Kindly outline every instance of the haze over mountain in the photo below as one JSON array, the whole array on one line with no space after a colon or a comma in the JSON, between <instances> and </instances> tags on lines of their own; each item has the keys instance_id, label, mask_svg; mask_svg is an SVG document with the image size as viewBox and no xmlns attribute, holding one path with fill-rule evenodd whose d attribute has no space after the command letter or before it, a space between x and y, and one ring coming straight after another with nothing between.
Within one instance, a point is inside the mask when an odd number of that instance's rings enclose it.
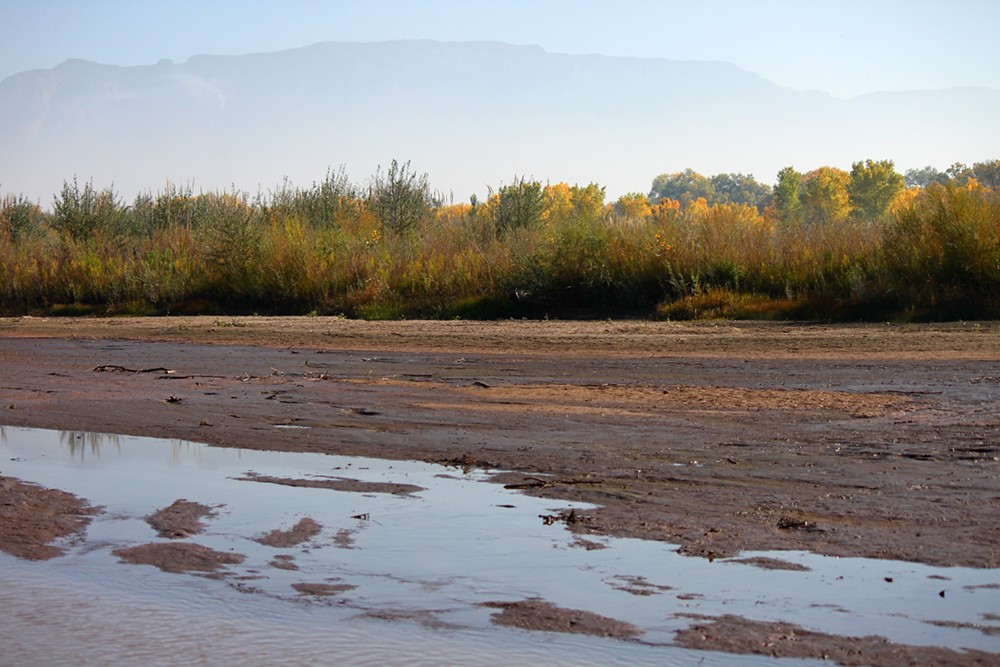
<instances>
[{"instance_id":1,"label":"haze over mountain","mask_svg":"<svg viewBox=\"0 0 1000 667\"><path fill-rule=\"evenodd\" d=\"M375 43L324 43L286 51L238 56L197 56L180 65L165 60L150 66L120 67L71 59L52 69L23 72L0 81L0 193L21 193L47 206L65 179L93 180L96 187L112 185L128 200L140 191L159 191L169 181L203 191L235 188L252 192L277 188L285 176L300 187L322 179L329 168L345 167L352 180L361 183L395 158L430 176L432 186L458 201L510 182L516 176L606 186L609 199L630 191L647 192L654 176L690 167L707 175L723 172L753 173L761 182L772 183L778 170L791 164L802 172L826 164L846 168L862 158L894 159L898 169L994 159L1000 155L1000 91L986 88L880 93L844 100L822 93L792 91L727 63L552 54L537 47L488 42L403 41Z\"/></svg>"}]
</instances>

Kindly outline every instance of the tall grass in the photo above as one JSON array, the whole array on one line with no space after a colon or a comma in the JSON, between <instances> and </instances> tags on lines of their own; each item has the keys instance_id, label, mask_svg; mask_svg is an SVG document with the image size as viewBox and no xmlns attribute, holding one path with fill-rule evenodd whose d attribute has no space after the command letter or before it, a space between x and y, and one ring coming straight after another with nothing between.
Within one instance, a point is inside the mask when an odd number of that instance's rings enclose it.
<instances>
[{"instance_id":1,"label":"tall grass","mask_svg":"<svg viewBox=\"0 0 1000 667\"><path fill-rule=\"evenodd\" d=\"M113 191L67 183L49 212L10 194L0 199L0 310L4 313L322 313L371 318L426 317L494 317L641 314L660 317L965 318L1000 317L1000 194L975 182L906 191L880 220L782 221L769 210L738 204L707 204L704 200L644 202L632 194L613 205L602 205L603 190L517 181L482 203L446 205L422 199L420 221L403 226L381 218L378 207L340 172L304 191L288 186L254 198L239 192L197 194L171 186L157 195L147 194L126 205ZM526 200L513 224L512 205Z\"/></svg>"}]
</instances>

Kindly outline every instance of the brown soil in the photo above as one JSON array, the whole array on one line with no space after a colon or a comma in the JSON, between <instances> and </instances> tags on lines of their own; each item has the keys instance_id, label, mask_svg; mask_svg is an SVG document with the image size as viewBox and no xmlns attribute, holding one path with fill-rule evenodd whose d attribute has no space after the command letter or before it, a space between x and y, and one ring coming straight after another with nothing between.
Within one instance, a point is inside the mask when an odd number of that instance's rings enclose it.
<instances>
[{"instance_id":1,"label":"brown soil","mask_svg":"<svg viewBox=\"0 0 1000 667\"><path fill-rule=\"evenodd\" d=\"M855 637L841 637L809 631L791 624L758 622L735 616L724 616L699 622L677 634L676 641L679 645L694 649L724 651L733 653L754 654L778 657L819 658L841 665L862 665L870 667L895 667L901 665L920 665L926 667L964 667L996 665L997 654L973 650L957 651L944 648L895 644L877 636Z\"/></svg>"},{"instance_id":2,"label":"brown soil","mask_svg":"<svg viewBox=\"0 0 1000 667\"><path fill-rule=\"evenodd\" d=\"M171 539L182 539L201 533L205 527L201 519L216 515L212 507L182 499L179 499L167 507L157 511L146 518L147 523L158 532L158 536Z\"/></svg>"},{"instance_id":3,"label":"brown soil","mask_svg":"<svg viewBox=\"0 0 1000 667\"><path fill-rule=\"evenodd\" d=\"M304 517L288 530L275 529L256 539L258 543L268 546L279 548L289 548L306 542L320 533L322 528L320 523L309 517Z\"/></svg>"},{"instance_id":4,"label":"brown soil","mask_svg":"<svg viewBox=\"0 0 1000 667\"><path fill-rule=\"evenodd\" d=\"M492 615L492 622L499 625L530 630L595 635L622 639L633 638L641 635L641 630L633 625L586 611L562 608L545 601L534 599L513 602L488 602L481 605L502 610Z\"/></svg>"},{"instance_id":5,"label":"brown soil","mask_svg":"<svg viewBox=\"0 0 1000 667\"><path fill-rule=\"evenodd\" d=\"M240 554L217 551L201 545L190 543L169 543L149 543L129 548L116 549L111 553L126 563L152 565L163 571L172 573L193 572L204 572L217 573L224 569L225 565L241 564L246 558Z\"/></svg>"},{"instance_id":6,"label":"brown soil","mask_svg":"<svg viewBox=\"0 0 1000 667\"><path fill-rule=\"evenodd\" d=\"M600 510L553 517L581 534L629 535L672 542L688 555L730 557L742 550L799 549L835 555L901 559L940 565L1000 567L1000 410L1000 328L996 323L929 325L805 325L774 323L534 322L364 322L327 318L228 318L0 319L0 424L179 438L235 447L428 460L514 471L503 479L537 495L596 503Z\"/></svg>"},{"instance_id":7,"label":"brown soil","mask_svg":"<svg viewBox=\"0 0 1000 667\"><path fill-rule=\"evenodd\" d=\"M0 476L0 550L18 557L31 560L44 560L63 555L66 550L50 543L55 540L82 534L100 508L90 506L87 502L61 490L49 489L8 477Z\"/></svg>"}]
</instances>

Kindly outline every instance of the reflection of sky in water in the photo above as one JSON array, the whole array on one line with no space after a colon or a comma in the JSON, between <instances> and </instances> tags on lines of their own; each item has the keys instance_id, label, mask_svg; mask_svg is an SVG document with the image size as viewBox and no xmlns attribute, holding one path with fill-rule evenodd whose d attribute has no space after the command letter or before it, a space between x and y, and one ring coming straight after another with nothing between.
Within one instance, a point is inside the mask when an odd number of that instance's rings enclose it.
<instances>
[{"instance_id":1,"label":"reflection of sky in water","mask_svg":"<svg viewBox=\"0 0 1000 667\"><path fill-rule=\"evenodd\" d=\"M783 620L821 631L854 636L879 634L897 642L1000 650L1000 637L969 628L942 627L927 620L999 626L983 616L1000 610L1000 589L981 586L1000 583L998 571L931 567L900 562L823 557L801 552L752 553L808 565L810 572L766 570L742 564L682 557L669 545L650 541L587 537L608 547L587 552L561 524L545 526L538 516L570 507L569 503L528 497L481 481L483 476L421 463L216 448L188 442L8 428L0 431L0 470L4 474L71 492L107 509L88 529L87 545L75 548L70 557L43 564L26 564L4 557L2 571L17 571L19 581L60 581L59 594L77 595L94 585L118 607L155 604L164 615L180 600L193 602L179 614L205 613L250 628L271 617L306 626L333 617L351 631L366 632L355 617L362 611L433 612L438 620L463 626L462 630L378 630L404 642L491 645L514 661L513 646L530 653L537 642L547 650L589 646L596 663L618 660L634 664L655 658L684 664L688 651L579 637L515 632L489 627L489 611L475 606L479 602L540 597L564 607L584 609L639 625L648 642L669 642L673 631L689 622L676 614L735 614L762 621ZM206 532L189 540L215 549L248 555L227 584L259 594L238 594L225 583L118 564L109 550L158 539L142 517L181 498L220 507L218 516L206 520ZM417 485L426 489L411 496L290 487L235 479L251 472L279 477L305 478L333 477ZM322 523L324 532L309 544L289 549L266 548L250 539L275 528L287 529L305 515ZM297 582L353 584L358 588L316 605L286 603L299 597L290 587ZM299 571L277 570L268 564L276 554L292 554ZM636 595L619 589L637 581L660 587L651 595ZM462 664L498 664L488 649L476 659ZM338 533L350 535L351 548L342 548L334 542ZM438 656L438 661L458 663L458 655ZM719 665L731 658L705 653ZM16 595L17 585L3 595Z\"/></svg>"}]
</instances>

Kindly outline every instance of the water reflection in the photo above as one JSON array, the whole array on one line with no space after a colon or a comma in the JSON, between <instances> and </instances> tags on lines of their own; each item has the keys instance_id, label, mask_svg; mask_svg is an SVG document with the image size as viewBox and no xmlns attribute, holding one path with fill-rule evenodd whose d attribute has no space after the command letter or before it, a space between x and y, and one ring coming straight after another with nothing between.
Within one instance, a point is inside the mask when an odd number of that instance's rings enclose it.
<instances>
[{"instance_id":1,"label":"water reflection","mask_svg":"<svg viewBox=\"0 0 1000 667\"><path fill-rule=\"evenodd\" d=\"M588 536L589 545L580 542L560 524L547 525L538 517L567 510L575 505L520 495L483 481L481 476L421 463L215 448L188 442L69 432L0 428L5 474L69 491L109 509L88 531L88 545L55 562L18 568L48 568L70 591L99 583L104 595L123 604L172 604L186 599L204 613L244 617L251 625L276 615L296 623L350 623L357 615L418 619L460 633L483 633L516 644L521 635L492 628L482 602L541 598L563 607L586 610L640 626L645 642L670 643L674 631L691 623L687 614L736 614L763 621L784 621L839 635L882 635L902 643L1000 650L1000 636L980 629L1000 627L1000 620L990 620L1000 606L1000 578L997 571L932 567L908 563L825 557L799 552L743 554L751 561L709 561L680 556L670 544ZM247 559L220 581L164 574L145 566L124 566L110 555L113 549L158 541L143 517L182 498L219 509L204 533L185 540L219 551L243 554ZM661 664L688 654L677 649L643 648L612 641L603 658L637 664L653 656ZM321 533L301 544L280 549L257 542L264 533L289 529L306 516L321 525ZM340 480L328 489L259 482L247 472L282 480ZM800 565L800 570L764 570L752 565L770 557ZM424 489L406 496L383 491L395 484ZM302 595L301 590L325 590L339 591L332 597ZM345 492L342 480L354 480L361 492ZM591 639L558 639L570 644Z\"/></svg>"},{"instance_id":2,"label":"water reflection","mask_svg":"<svg viewBox=\"0 0 1000 667\"><path fill-rule=\"evenodd\" d=\"M60 441L69 448L70 454L83 460L88 452L92 456L99 458L101 447L110 445L120 452L120 437L116 435L74 431L59 431Z\"/></svg>"},{"instance_id":3,"label":"water reflection","mask_svg":"<svg viewBox=\"0 0 1000 667\"><path fill-rule=\"evenodd\" d=\"M106 454L121 456L122 452L122 436L118 435L80 431L58 431L60 442L67 447L71 457L83 460L88 457L100 458L103 448ZM155 444L159 447L165 443L169 445L171 457L174 461L178 461L185 457L193 457L198 461L205 445L177 439L162 439ZM6 441L6 427L0 427L0 436Z\"/></svg>"}]
</instances>

